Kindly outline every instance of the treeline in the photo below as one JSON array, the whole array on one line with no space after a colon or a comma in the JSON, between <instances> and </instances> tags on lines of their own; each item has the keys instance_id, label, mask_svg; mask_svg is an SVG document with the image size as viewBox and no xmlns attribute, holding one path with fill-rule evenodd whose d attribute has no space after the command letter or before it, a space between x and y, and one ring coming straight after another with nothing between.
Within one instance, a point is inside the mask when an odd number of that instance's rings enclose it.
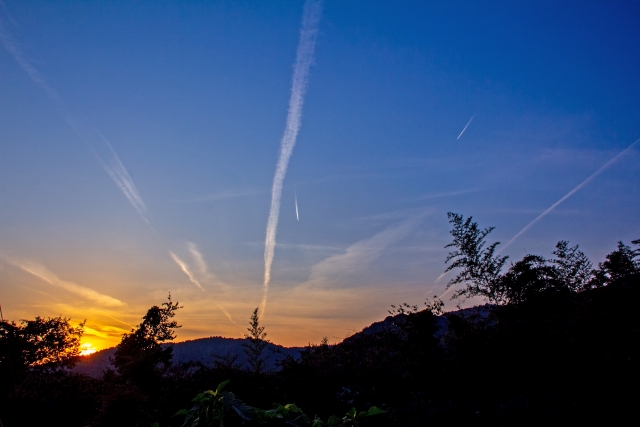
<instances>
[{"instance_id":1,"label":"treeline","mask_svg":"<svg viewBox=\"0 0 640 427\"><path fill-rule=\"evenodd\" d=\"M343 425L421 426L426 425L521 425L597 423L617 424L634 415L637 393L633 392L640 378L638 370L639 325L637 304L640 287L640 251L622 243L595 267L577 247L561 241L556 246L551 260L532 254L507 265L508 258L497 254L498 243L487 244L491 228L482 229L471 219L450 212L452 241L446 269L458 271L448 286L460 285L453 298L483 297L489 304L480 309L468 309L443 314L441 300L427 301L423 309L407 304L392 307L391 314L375 333L359 333L334 346L326 341L307 347L299 359L286 358L277 372L264 371L264 348L268 338L255 310L250 319L245 350L249 358L249 368L237 366L234 354L216 358L213 368L198 363L172 364L172 348L160 345L174 339L178 324L173 319L180 306L169 298L163 305L151 307L136 328L124 336L114 355L113 368L97 379L72 373L69 369L77 361L83 324L73 329L65 318L0 323L0 419L5 427L53 424L69 426L289 425L300 426Z\"/></svg>"}]
</instances>

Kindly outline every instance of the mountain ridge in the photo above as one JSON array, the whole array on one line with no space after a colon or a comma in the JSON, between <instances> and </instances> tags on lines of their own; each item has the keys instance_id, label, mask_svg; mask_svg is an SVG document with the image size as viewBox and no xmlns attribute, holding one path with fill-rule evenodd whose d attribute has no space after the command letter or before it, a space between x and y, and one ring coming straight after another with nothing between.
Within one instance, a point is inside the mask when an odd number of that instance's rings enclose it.
<instances>
[{"instance_id":1,"label":"mountain ridge","mask_svg":"<svg viewBox=\"0 0 640 427\"><path fill-rule=\"evenodd\" d=\"M180 364L189 362L202 364L209 367L213 367L217 357L233 356L238 355L234 365L241 367L247 367L247 357L244 351L243 344L250 341L245 338L228 338L217 336L212 336L174 343L163 343L163 347L171 346L173 350L173 363ZM73 372L90 376L95 378L99 377L109 369L115 369L110 360L114 357L116 347L111 347L80 358L79 363L73 368ZM266 360L266 370L277 370L279 362L289 356L297 360L303 347L286 347L269 342L263 354Z\"/></svg>"}]
</instances>

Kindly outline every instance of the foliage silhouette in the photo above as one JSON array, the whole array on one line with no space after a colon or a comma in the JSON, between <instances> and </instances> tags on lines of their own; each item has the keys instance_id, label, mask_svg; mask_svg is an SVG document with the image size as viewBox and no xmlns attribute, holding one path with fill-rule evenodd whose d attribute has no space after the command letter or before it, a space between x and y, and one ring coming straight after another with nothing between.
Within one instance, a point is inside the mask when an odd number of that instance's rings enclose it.
<instances>
[{"instance_id":1,"label":"foliage silhouette","mask_svg":"<svg viewBox=\"0 0 640 427\"><path fill-rule=\"evenodd\" d=\"M600 269L608 281L613 281L629 275L640 273L640 262L636 258L640 257L640 249L633 249L619 240L617 247L617 250L610 253L606 256L606 261L600 264ZM631 243L635 245L640 245L640 240L635 240Z\"/></svg>"},{"instance_id":2,"label":"foliage silhouette","mask_svg":"<svg viewBox=\"0 0 640 427\"><path fill-rule=\"evenodd\" d=\"M504 294L504 290L500 283L500 272L508 257L506 256L500 257L494 254L499 241L485 247L486 243L485 237L495 228L491 227L481 230L476 222L472 222L472 216L466 219L460 214L449 212L448 217L453 227L450 233L453 237L453 242L445 246L457 248L448 254L445 263L453 262L446 268L445 273L457 268L462 268L455 278L449 281L447 288L462 283L467 284L465 288L454 291L452 298L480 296L485 298L489 301L499 304L508 303L508 297Z\"/></svg>"},{"instance_id":3,"label":"foliage silhouette","mask_svg":"<svg viewBox=\"0 0 640 427\"><path fill-rule=\"evenodd\" d=\"M62 317L48 318L37 317L33 320L22 320L18 323L6 321L0 322L0 365L4 366L11 364L19 371L29 368L57 369L62 368L71 368L76 364L80 349L80 342L84 329L84 322L75 328L71 326L68 319Z\"/></svg>"},{"instance_id":4,"label":"foliage silhouette","mask_svg":"<svg viewBox=\"0 0 640 427\"><path fill-rule=\"evenodd\" d=\"M496 296L492 304L443 313L441 300L427 301L423 307L402 304L385 319L332 346L325 337L318 345L309 344L297 358L289 357L282 362L279 371L240 369L232 358L210 366L195 362L176 364L163 353L177 326L171 315L180 307L170 301L147 312L140 326L126 336L137 335L124 350L149 371L140 377L124 369L105 373L102 378L89 378L64 369L25 364L16 387L10 387L2 371L0 394L0 417L7 426L65 425L71 427L148 426L155 422L162 427L180 425L183 420L173 416L179 409L197 405L189 399L212 385L231 378L236 396L252 404L251 419L244 419L233 407L241 404L227 397L224 418L225 426L250 424L322 426L335 425L387 426L460 425L469 426L571 424L621 424L635 415L636 399L633 391L640 379L640 320L637 315L637 303L640 299L637 239L630 247L620 242L595 269L579 248L560 240L549 258L530 254L509 265L485 241L491 229L480 229L473 221L451 213L457 227L452 260L465 272L460 283L473 286L464 297L473 296L474 284L486 285L484 297ZM254 310L247 336L266 342L266 333ZM374 405L388 412L382 417L359 417L354 408L370 408ZM21 325L5 322L0 345L5 345ZM227 391L221 389L216 396L201 395L203 408ZM221 423L211 408L208 413L215 426ZM274 402L292 402L296 404L272 406ZM135 348L152 349L137 354Z\"/></svg>"},{"instance_id":5,"label":"foliage silhouette","mask_svg":"<svg viewBox=\"0 0 640 427\"><path fill-rule=\"evenodd\" d=\"M261 355L269 342L266 338L267 334L264 326L260 326L258 312L258 308L255 308L250 318L248 333L244 335L248 342L243 344L248 360L249 367L252 372L256 374L261 374L264 370L266 362L266 358Z\"/></svg>"},{"instance_id":6,"label":"foliage silhouette","mask_svg":"<svg viewBox=\"0 0 640 427\"><path fill-rule=\"evenodd\" d=\"M448 254L445 263L453 262L446 268L445 273L460 267L458 275L448 283L447 287L465 283L465 287L454 291L452 299L460 297L468 298L478 296L493 304L501 305L522 303L540 293L557 292L578 292L607 285L613 281L640 272L640 263L636 258L640 256L640 250L634 250L619 241L617 250L608 254L605 261L599 265L599 270L592 269L592 264L585 254L578 249L578 245L570 247L567 241L559 240L554 251L555 259L548 260L541 256L529 254L512 264L505 273L501 271L508 257L495 255L498 241L486 247L486 237L495 227L491 227L481 230L471 216L465 220L462 215L450 212L448 215L449 221L453 226L450 232L454 240L444 247L452 247L457 248ZM636 240L632 244L639 245L640 241Z\"/></svg>"},{"instance_id":7,"label":"foliage silhouette","mask_svg":"<svg viewBox=\"0 0 640 427\"><path fill-rule=\"evenodd\" d=\"M236 415L245 420L254 420L259 419L260 415L259 411L247 405L236 397L232 392L228 392L222 391L229 382L229 379L219 384L215 391L210 390L200 393L193 399L194 405L190 410L179 410L176 415L186 415L182 427L201 427L218 425L224 427L226 421L229 417L229 412L233 411Z\"/></svg>"},{"instance_id":8,"label":"foliage silhouette","mask_svg":"<svg viewBox=\"0 0 640 427\"><path fill-rule=\"evenodd\" d=\"M182 427L209 427L218 426L223 427L233 422L235 417L247 421L253 421L258 424L286 424L296 427L319 427L340 426L357 427L363 419L376 415L385 414L385 410L372 406L369 410L357 412L354 406L342 417L330 416L326 423L317 416L312 420L296 404L288 404L284 405L276 404L273 409L265 410L249 406L239 399L232 392L222 391L230 381L226 380L220 383L214 391L210 390L200 393L193 399L194 405L190 410L183 409L177 412L175 416L186 415Z\"/></svg>"},{"instance_id":9,"label":"foliage silhouette","mask_svg":"<svg viewBox=\"0 0 640 427\"><path fill-rule=\"evenodd\" d=\"M557 279L572 291L581 291L590 288L593 277L592 263L584 253L578 250L578 245L569 248L568 241L559 241L556 246L556 249L552 252L557 258L551 261L554 267Z\"/></svg>"},{"instance_id":10,"label":"foliage silhouette","mask_svg":"<svg viewBox=\"0 0 640 427\"><path fill-rule=\"evenodd\" d=\"M173 355L171 346L162 349L161 343L175 339L174 329L181 327L175 321L171 320L175 315L175 311L180 308L179 303L173 303L169 294L167 301L160 306L152 306L144 316L141 324L129 333L124 334L121 341L116 348L113 363L118 373L124 378L144 387L153 384L171 364Z\"/></svg>"}]
</instances>

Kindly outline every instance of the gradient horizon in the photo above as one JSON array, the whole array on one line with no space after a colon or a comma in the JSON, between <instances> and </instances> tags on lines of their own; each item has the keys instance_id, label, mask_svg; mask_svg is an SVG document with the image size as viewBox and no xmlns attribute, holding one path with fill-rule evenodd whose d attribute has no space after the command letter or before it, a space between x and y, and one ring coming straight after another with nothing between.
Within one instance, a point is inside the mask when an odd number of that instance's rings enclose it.
<instances>
[{"instance_id":1,"label":"gradient horizon","mask_svg":"<svg viewBox=\"0 0 640 427\"><path fill-rule=\"evenodd\" d=\"M444 270L450 231L445 214L450 211L473 217L483 227L496 226L488 240L500 240L513 261L530 252L548 257L559 239L578 245L597 265L617 244L640 238L640 144L628 148L640 138L639 33L640 4L625 2L545 2L475 4L469 1L440 4L369 2L363 5L324 0L308 80L297 141L284 178L267 311L262 321L271 341L288 346L319 342L324 335L333 343L385 317L391 303L421 304L427 297L444 294L448 276L435 283ZM185 307L177 311L178 341L209 336L242 337L253 309L262 303L265 268L265 236L275 169L286 123L304 2L190 2L186 3L24 2L2 0L0 10L0 298L5 320L62 315L77 323L87 319L83 342L99 349L117 344L122 334L138 324L149 306L162 304L169 293ZM448 311L459 302L445 300Z\"/></svg>"}]
</instances>

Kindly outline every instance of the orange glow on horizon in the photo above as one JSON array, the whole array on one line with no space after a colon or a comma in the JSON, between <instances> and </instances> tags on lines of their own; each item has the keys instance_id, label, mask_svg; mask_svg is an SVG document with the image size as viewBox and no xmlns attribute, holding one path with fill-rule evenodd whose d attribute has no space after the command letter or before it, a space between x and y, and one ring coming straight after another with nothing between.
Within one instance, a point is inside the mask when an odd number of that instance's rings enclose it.
<instances>
[{"instance_id":1,"label":"orange glow on horizon","mask_svg":"<svg viewBox=\"0 0 640 427\"><path fill-rule=\"evenodd\" d=\"M97 352L98 350L90 343L85 343L80 346L81 350L80 352L80 356L86 356Z\"/></svg>"}]
</instances>

